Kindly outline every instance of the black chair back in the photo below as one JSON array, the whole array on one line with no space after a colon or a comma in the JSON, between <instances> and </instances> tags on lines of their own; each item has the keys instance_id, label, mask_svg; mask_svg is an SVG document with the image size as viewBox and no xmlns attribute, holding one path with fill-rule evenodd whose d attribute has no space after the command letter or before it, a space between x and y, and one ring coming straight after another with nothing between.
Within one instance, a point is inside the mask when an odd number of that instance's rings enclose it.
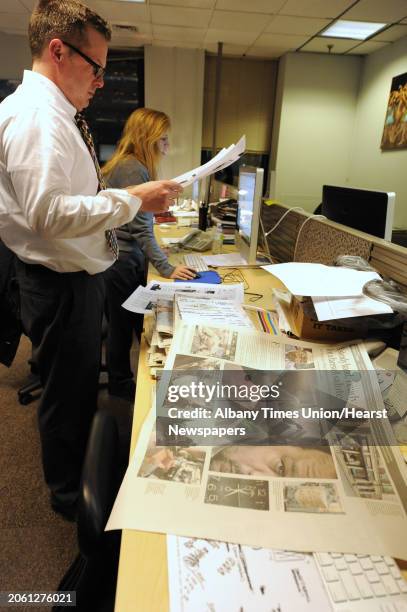
<instances>
[{"instance_id":1,"label":"black chair back","mask_svg":"<svg viewBox=\"0 0 407 612\"><path fill-rule=\"evenodd\" d=\"M88 444L82 475L81 492L78 505L78 537L79 547L85 558L94 555L100 544L102 535L119 487L118 476L119 442L117 425L113 416L103 412L97 412L94 418Z\"/></svg>"}]
</instances>

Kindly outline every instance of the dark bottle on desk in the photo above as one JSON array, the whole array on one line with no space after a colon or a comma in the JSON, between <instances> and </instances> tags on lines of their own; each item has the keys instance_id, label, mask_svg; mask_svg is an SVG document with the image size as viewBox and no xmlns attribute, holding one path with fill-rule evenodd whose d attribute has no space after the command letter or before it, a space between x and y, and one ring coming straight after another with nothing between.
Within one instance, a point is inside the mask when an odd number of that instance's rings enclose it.
<instances>
[{"instance_id":1,"label":"dark bottle on desk","mask_svg":"<svg viewBox=\"0 0 407 612\"><path fill-rule=\"evenodd\" d=\"M207 227L208 207L205 202L201 202L199 208L199 222L198 226L201 231L206 231Z\"/></svg>"}]
</instances>

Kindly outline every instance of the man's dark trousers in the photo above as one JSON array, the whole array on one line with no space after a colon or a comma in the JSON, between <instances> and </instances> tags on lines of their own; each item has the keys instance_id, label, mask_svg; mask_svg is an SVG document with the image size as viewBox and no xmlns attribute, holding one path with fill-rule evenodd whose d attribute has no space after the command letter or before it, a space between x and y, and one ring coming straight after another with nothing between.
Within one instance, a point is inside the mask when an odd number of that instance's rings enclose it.
<instances>
[{"instance_id":1,"label":"man's dark trousers","mask_svg":"<svg viewBox=\"0 0 407 612\"><path fill-rule=\"evenodd\" d=\"M51 491L51 500L55 505L72 506L77 500L81 473L91 421L96 410L101 351L101 329L104 299L104 283L102 274L90 275L84 271L71 273L58 273L40 265L29 265L18 260L16 265L21 299L21 314L23 326L33 345L33 355L37 364L43 389L38 416L45 479Z\"/></svg>"},{"instance_id":2,"label":"man's dark trousers","mask_svg":"<svg viewBox=\"0 0 407 612\"><path fill-rule=\"evenodd\" d=\"M132 345L134 332L140 342L143 325L143 315L131 312L123 308L122 304L133 292L138 286L145 283L145 271L146 267L144 255L134 241L132 252L120 251L119 259L104 273L106 288L106 315L109 323L106 347L107 362L110 385L119 385L128 382L133 383L134 375L131 368L130 351Z\"/></svg>"}]
</instances>

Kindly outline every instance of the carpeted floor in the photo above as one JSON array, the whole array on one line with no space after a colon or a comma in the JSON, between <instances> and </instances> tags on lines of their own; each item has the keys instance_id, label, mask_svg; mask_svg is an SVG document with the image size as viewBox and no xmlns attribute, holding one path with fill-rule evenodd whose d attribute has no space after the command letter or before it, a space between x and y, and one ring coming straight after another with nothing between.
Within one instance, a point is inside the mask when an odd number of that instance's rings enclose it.
<instances>
[{"instance_id":1,"label":"carpeted floor","mask_svg":"<svg viewBox=\"0 0 407 612\"><path fill-rule=\"evenodd\" d=\"M26 383L29 375L28 359L31 352L30 341L23 336L15 361L10 369L0 364L0 591L55 591L60 580L77 554L76 525L65 521L50 509L48 491L43 479L40 456L40 449L36 418L38 400L26 406L21 406L17 399L17 390ZM132 414L132 405L126 401L112 398L104 391L100 394L99 408L108 410L117 416L120 434L123 462L127 462ZM48 607L36 607L36 611L51 609ZM133 354L135 363L138 355Z\"/></svg>"}]
</instances>

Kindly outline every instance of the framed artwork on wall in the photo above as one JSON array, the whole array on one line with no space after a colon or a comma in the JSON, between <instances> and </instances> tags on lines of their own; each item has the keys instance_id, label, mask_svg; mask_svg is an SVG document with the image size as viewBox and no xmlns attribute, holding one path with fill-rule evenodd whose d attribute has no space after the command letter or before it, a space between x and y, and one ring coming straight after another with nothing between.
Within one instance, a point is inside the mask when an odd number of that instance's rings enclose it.
<instances>
[{"instance_id":1,"label":"framed artwork on wall","mask_svg":"<svg viewBox=\"0 0 407 612\"><path fill-rule=\"evenodd\" d=\"M403 148L407 148L407 72L393 78L386 113L385 121L381 143L381 150L390 150Z\"/></svg>"}]
</instances>

